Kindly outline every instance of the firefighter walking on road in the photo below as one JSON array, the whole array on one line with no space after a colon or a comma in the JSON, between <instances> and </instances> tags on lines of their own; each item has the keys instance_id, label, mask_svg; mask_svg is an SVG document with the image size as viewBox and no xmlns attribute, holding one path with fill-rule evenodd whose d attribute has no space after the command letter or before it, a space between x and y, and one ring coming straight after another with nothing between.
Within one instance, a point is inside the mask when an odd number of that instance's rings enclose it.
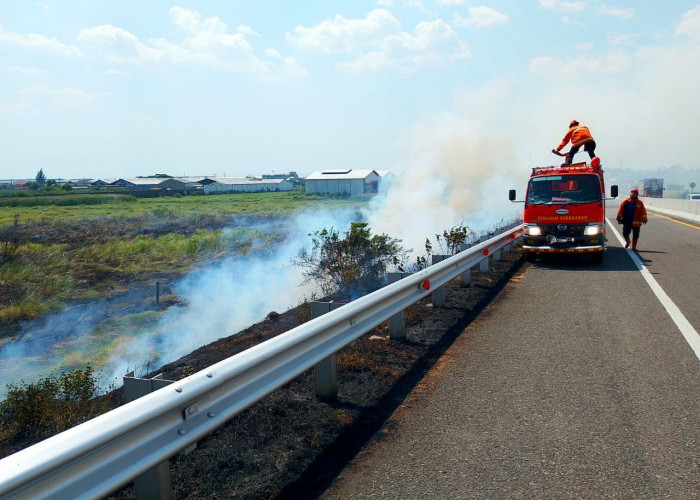
<instances>
[{"instance_id":1,"label":"firefighter walking on road","mask_svg":"<svg viewBox=\"0 0 700 500\"><path fill-rule=\"evenodd\" d=\"M625 248L630 247L630 232L632 235L632 250L636 250L640 232L640 227L647 222L647 215L646 210L642 201L638 199L638 188L633 188L630 193L630 196L623 201L620 206L617 213L617 222L623 225L623 236L626 242Z\"/></svg>"},{"instance_id":2,"label":"firefighter walking on road","mask_svg":"<svg viewBox=\"0 0 700 500\"><path fill-rule=\"evenodd\" d=\"M582 145L592 160L595 156L595 152L596 144L588 128L589 127L581 126L577 120L571 120L568 131L560 144L553 152L559 153L570 141L571 143L571 148L566 155L565 165L571 165L574 156L580 149Z\"/></svg>"}]
</instances>

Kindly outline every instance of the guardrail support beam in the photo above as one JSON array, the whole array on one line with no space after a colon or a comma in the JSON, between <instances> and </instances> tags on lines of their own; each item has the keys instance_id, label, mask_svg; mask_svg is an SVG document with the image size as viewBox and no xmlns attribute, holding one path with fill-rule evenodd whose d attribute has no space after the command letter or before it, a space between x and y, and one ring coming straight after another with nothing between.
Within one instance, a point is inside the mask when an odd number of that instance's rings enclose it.
<instances>
[{"instance_id":1,"label":"guardrail support beam","mask_svg":"<svg viewBox=\"0 0 700 500\"><path fill-rule=\"evenodd\" d=\"M393 340L402 340L406 338L404 328L405 328L404 315L403 311L391 317L389 321L390 339ZM391 272L387 274L388 284L395 283L407 275L407 273L399 272Z\"/></svg>"},{"instance_id":2,"label":"guardrail support beam","mask_svg":"<svg viewBox=\"0 0 700 500\"><path fill-rule=\"evenodd\" d=\"M338 393L338 378L337 371L336 354L333 354L315 365L314 370L315 388L317 397L326 400L336 400ZM311 303L311 318L314 319L342 306L343 303L315 301Z\"/></svg>"},{"instance_id":3,"label":"guardrail support beam","mask_svg":"<svg viewBox=\"0 0 700 500\"><path fill-rule=\"evenodd\" d=\"M445 293L444 286L436 288L431 295L433 302L433 307L441 308L445 306ZM450 255L431 255L431 265L436 264L450 257Z\"/></svg>"},{"instance_id":4,"label":"guardrail support beam","mask_svg":"<svg viewBox=\"0 0 700 500\"><path fill-rule=\"evenodd\" d=\"M471 268L469 268L460 274L460 287L469 287L471 284ZM472 243L463 243L460 247L460 253L468 249L472 246Z\"/></svg>"},{"instance_id":5,"label":"guardrail support beam","mask_svg":"<svg viewBox=\"0 0 700 500\"><path fill-rule=\"evenodd\" d=\"M133 484L137 500L169 500L173 499L169 465L169 460L166 460L134 479ZM172 381L163 379L162 373L157 375L150 379L138 378L134 376L134 372L132 371L123 376L124 388L124 398L127 403L137 399L174 382Z\"/></svg>"},{"instance_id":6,"label":"guardrail support beam","mask_svg":"<svg viewBox=\"0 0 700 500\"><path fill-rule=\"evenodd\" d=\"M480 265L479 269L481 273L482 272L485 273L489 271L489 257L487 253L483 260L480 261ZM483 234L480 238L479 242L482 243L488 240L489 239L489 235L487 234Z\"/></svg>"}]
</instances>

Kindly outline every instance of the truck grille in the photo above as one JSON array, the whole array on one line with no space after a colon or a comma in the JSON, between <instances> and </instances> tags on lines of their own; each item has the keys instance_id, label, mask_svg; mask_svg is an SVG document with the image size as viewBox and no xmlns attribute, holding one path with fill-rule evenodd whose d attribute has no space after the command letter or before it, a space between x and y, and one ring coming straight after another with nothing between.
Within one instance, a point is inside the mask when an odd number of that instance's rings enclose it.
<instances>
[{"instance_id":1,"label":"truck grille","mask_svg":"<svg viewBox=\"0 0 700 500\"><path fill-rule=\"evenodd\" d=\"M551 235L560 238L582 236L586 225L584 224L566 224L562 225L541 225L542 235L545 236Z\"/></svg>"}]
</instances>

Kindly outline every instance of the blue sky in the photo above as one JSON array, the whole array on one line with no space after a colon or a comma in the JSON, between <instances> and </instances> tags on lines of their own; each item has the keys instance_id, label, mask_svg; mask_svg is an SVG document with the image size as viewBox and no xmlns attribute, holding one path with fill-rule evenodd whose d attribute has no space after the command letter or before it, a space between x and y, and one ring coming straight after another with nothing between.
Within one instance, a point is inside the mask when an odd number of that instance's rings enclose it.
<instances>
[{"instance_id":1,"label":"blue sky","mask_svg":"<svg viewBox=\"0 0 700 500\"><path fill-rule=\"evenodd\" d=\"M557 0L401 0L310 2L213 0L207 1L0 0L0 178L33 178L41 167L49 178L113 178L160 173L175 175L239 175L295 171L302 175L328 168L417 169L427 173L445 170L469 178L480 170L502 170L515 176L532 166L558 162L549 151L560 142L572 117L591 128L604 165L629 168L683 167L698 169L700 116L697 98L700 85L700 5L697 1Z\"/></svg>"}]
</instances>

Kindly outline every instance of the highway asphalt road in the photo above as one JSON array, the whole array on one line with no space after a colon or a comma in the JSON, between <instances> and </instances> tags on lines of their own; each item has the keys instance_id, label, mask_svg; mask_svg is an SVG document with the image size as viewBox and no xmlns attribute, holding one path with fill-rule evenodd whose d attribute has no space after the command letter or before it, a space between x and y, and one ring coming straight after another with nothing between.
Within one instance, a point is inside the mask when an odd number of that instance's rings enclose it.
<instances>
[{"instance_id":1,"label":"highway asphalt road","mask_svg":"<svg viewBox=\"0 0 700 500\"><path fill-rule=\"evenodd\" d=\"M526 264L485 311L461 335L436 366L321 498L328 499L547 498L700 499L700 359L639 269L609 227L609 249L602 266L586 260L553 258ZM647 270L697 335L700 328L700 229L650 214L650 223L642 229L638 252ZM614 207L608 208L608 218L614 222Z\"/></svg>"}]
</instances>

